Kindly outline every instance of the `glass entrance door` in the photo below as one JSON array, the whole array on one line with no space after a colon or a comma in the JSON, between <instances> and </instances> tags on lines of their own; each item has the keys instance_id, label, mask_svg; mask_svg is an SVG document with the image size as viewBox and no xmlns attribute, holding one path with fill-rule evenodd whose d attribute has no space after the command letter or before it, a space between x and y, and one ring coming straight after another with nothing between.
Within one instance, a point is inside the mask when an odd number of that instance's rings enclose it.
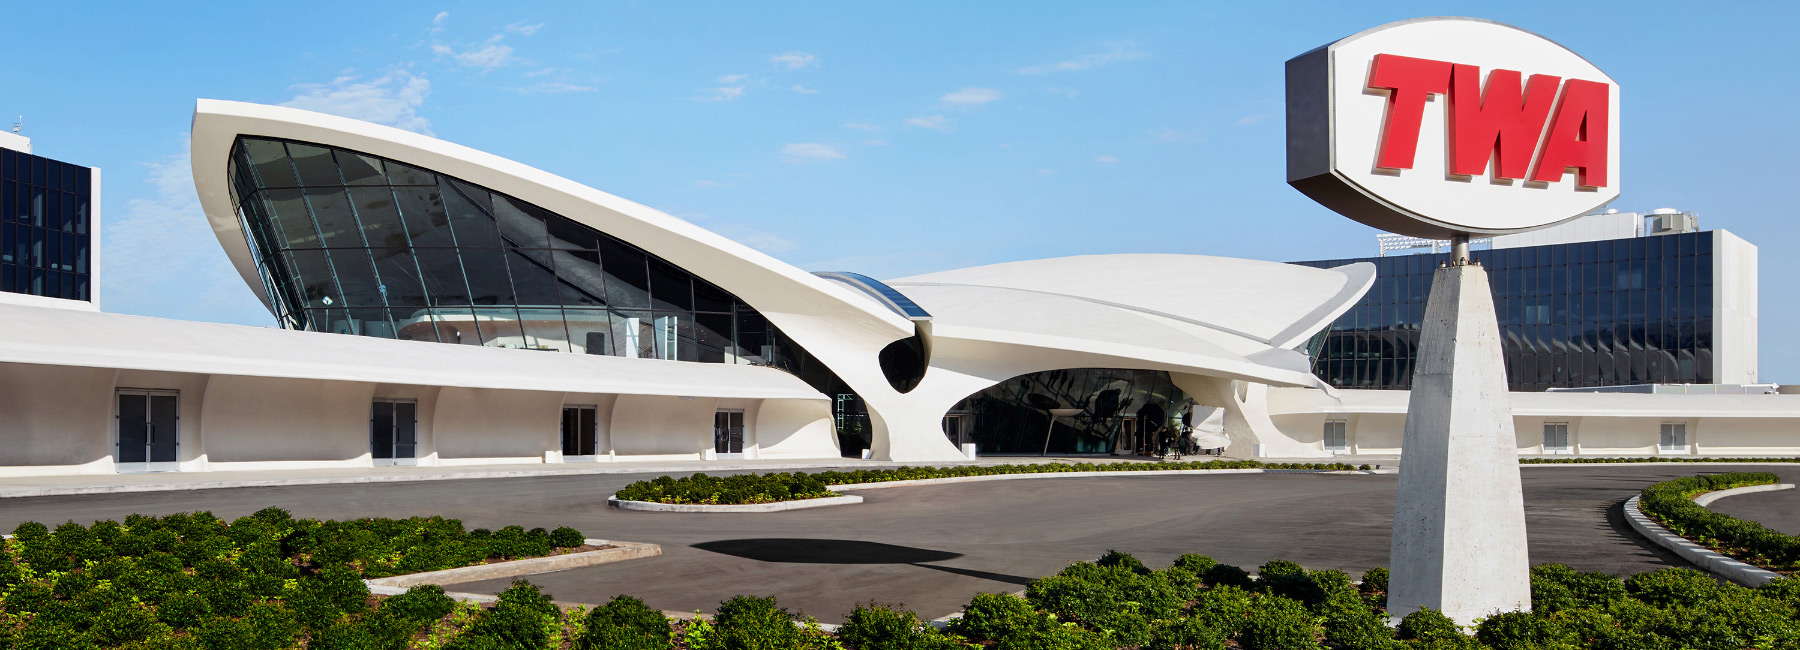
<instances>
[{"instance_id":1,"label":"glass entrance door","mask_svg":"<svg viewBox=\"0 0 1800 650\"><path fill-rule=\"evenodd\" d=\"M950 443L960 449L963 444L973 442L970 431L973 420L973 416L969 414L946 414L943 421L943 428L946 436Z\"/></svg>"},{"instance_id":2,"label":"glass entrance door","mask_svg":"<svg viewBox=\"0 0 1800 650\"><path fill-rule=\"evenodd\" d=\"M179 399L177 391L122 390L117 393L117 409L116 422L117 444L115 461L121 471L173 471L177 469L177 454L179 442Z\"/></svg>"},{"instance_id":3,"label":"glass entrance door","mask_svg":"<svg viewBox=\"0 0 1800 650\"><path fill-rule=\"evenodd\" d=\"M372 406L371 431L371 455L375 465L416 465L416 402L408 400L376 400Z\"/></svg>"},{"instance_id":4,"label":"glass entrance door","mask_svg":"<svg viewBox=\"0 0 1800 650\"><path fill-rule=\"evenodd\" d=\"M744 429L744 412L740 410L719 410L715 413L714 450L717 456L722 459L743 459Z\"/></svg>"},{"instance_id":5,"label":"glass entrance door","mask_svg":"<svg viewBox=\"0 0 1800 650\"><path fill-rule=\"evenodd\" d=\"M562 423L562 452L565 461L576 460L593 460L597 455L597 439L596 408L592 406L571 406L563 408Z\"/></svg>"}]
</instances>

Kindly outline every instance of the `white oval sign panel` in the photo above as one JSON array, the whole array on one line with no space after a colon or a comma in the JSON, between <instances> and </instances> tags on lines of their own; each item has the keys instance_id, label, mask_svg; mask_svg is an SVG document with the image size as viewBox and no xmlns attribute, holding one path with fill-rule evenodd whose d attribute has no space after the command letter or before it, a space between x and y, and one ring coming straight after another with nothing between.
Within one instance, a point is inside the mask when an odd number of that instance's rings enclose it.
<instances>
[{"instance_id":1,"label":"white oval sign panel","mask_svg":"<svg viewBox=\"0 0 1800 650\"><path fill-rule=\"evenodd\" d=\"M1584 58L1552 41L1519 28L1481 19L1449 17L1401 21L1366 30L1287 61L1288 181L1293 187L1338 213L1382 230L1419 237L1446 238L1452 233L1501 234L1542 228L1604 207L1619 195L1619 86Z\"/></svg>"}]
</instances>

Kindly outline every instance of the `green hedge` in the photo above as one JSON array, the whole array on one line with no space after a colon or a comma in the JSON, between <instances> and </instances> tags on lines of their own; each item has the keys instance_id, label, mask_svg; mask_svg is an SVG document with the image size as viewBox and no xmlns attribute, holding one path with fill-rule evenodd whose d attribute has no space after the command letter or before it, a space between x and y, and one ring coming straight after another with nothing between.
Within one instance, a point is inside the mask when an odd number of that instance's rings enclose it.
<instances>
[{"instance_id":1,"label":"green hedge","mask_svg":"<svg viewBox=\"0 0 1800 650\"><path fill-rule=\"evenodd\" d=\"M1704 457L1700 458L1688 457L1665 457L1561 457L1520 459L1520 464L1602 464L1625 463L1777 463L1800 463L1800 457L1730 457L1722 458Z\"/></svg>"},{"instance_id":2,"label":"green hedge","mask_svg":"<svg viewBox=\"0 0 1800 650\"><path fill-rule=\"evenodd\" d=\"M655 479L632 483L613 495L620 500L681 504L732 505L764 503L836 496L826 486L959 477L1018 474L1108 471L1158 471L1236 469L1304 470L1369 470L1372 466L1340 463L1266 463L1250 460L1212 460L1206 461L1150 463L1066 463L944 466L940 467L901 467L892 469L754 474L714 477L702 473L680 478L665 475Z\"/></svg>"},{"instance_id":3,"label":"green hedge","mask_svg":"<svg viewBox=\"0 0 1800 650\"><path fill-rule=\"evenodd\" d=\"M285 510L269 508L228 523L207 512L98 522L86 527L69 521L52 529L35 521L19 525L0 549L0 648L180 648L202 650L285 649L306 638L307 648L401 648L452 611L453 605L438 586L422 586L373 607L363 578L445 569L495 560L548 555L560 547L580 546L585 536L570 528L526 530L515 525L496 531L465 531L460 521L435 517L325 521L292 518Z\"/></svg>"},{"instance_id":4,"label":"green hedge","mask_svg":"<svg viewBox=\"0 0 1800 650\"><path fill-rule=\"evenodd\" d=\"M1692 498L1704 493L1739 487L1779 483L1779 479L1775 474L1764 472L1747 472L1688 477L1653 484L1642 491L1639 506L1642 511L1676 534L1746 562L1779 571L1800 570L1800 536L1789 535L1762 525L1711 511L1693 502Z\"/></svg>"}]
</instances>

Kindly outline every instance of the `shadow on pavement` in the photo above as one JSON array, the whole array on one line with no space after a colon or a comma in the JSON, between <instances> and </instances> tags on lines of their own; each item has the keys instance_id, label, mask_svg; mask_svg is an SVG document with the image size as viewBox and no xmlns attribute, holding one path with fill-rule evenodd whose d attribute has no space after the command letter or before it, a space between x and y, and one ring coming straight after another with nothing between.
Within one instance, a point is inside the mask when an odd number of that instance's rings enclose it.
<instances>
[{"instance_id":1,"label":"shadow on pavement","mask_svg":"<svg viewBox=\"0 0 1800 650\"><path fill-rule=\"evenodd\" d=\"M963 557L960 553L855 540L804 538L756 538L711 541L693 544L692 548L764 562L824 564L900 564L987 580L1027 586L1034 578L964 568L925 564Z\"/></svg>"},{"instance_id":2,"label":"shadow on pavement","mask_svg":"<svg viewBox=\"0 0 1800 650\"><path fill-rule=\"evenodd\" d=\"M1691 564L1674 553L1644 537L1630 526L1624 514L1624 505L1627 499L1621 499L1604 507L1604 522L1621 539L1635 545L1646 554L1672 566L1693 568Z\"/></svg>"},{"instance_id":3,"label":"shadow on pavement","mask_svg":"<svg viewBox=\"0 0 1800 650\"><path fill-rule=\"evenodd\" d=\"M856 540L800 538L760 538L748 539L717 540L693 544L693 548L765 562L831 564L911 564L949 560L963 556L958 553Z\"/></svg>"}]
</instances>

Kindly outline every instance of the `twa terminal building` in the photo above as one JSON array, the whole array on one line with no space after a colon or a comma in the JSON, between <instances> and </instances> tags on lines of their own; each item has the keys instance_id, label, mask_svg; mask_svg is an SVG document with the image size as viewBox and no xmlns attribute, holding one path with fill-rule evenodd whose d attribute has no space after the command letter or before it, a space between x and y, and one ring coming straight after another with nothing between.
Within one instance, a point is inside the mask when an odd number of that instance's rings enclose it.
<instances>
[{"instance_id":1,"label":"twa terminal building","mask_svg":"<svg viewBox=\"0 0 1800 650\"><path fill-rule=\"evenodd\" d=\"M1381 260L1293 264L1192 255L1097 255L1003 263L881 281L849 271L808 272L657 210L513 161L408 131L290 108L201 99L192 126L192 172L205 215L229 259L280 325L280 329L175 321L99 311L100 172L32 155L28 139L0 140L5 159L0 298L0 476L343 467L748 459L956 461L978 454L1127 455L1172 432L1234 458L1398 454L1408 393L1387 385L1361 389L1325 371L1321 355L1359 356L1345 322L1396 295L1373 295ZM1645 391L1515 393L1512 400L1521 453L1767 455L1800 453L1800 398L1739 388L1677 395L1647 381ZM1720 230L1710 241L1748 256L1748 342L1712 355L1754 358L1754 248Z\"/></svg>"}]
</instances>

